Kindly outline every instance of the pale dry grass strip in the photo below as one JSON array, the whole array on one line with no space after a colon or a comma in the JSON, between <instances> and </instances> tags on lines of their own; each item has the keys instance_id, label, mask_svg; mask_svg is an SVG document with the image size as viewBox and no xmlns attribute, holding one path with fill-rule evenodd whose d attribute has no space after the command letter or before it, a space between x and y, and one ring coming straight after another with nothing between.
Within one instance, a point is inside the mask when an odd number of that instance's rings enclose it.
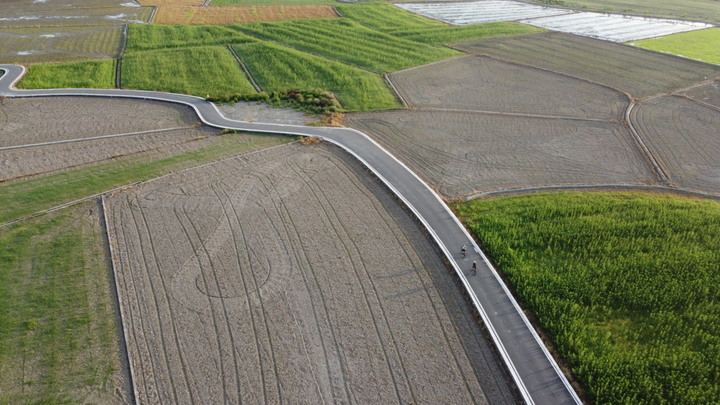
<instances>
[{"instance_id":1,"label":"pale dry grass strip","mask_svg":"<svg viewBox=\"0 0 720 405\"><path fill-rule=\"evenodd\" d=\"M331 6L267 6L235 7L231 6L223 7L197 7L175 6L160 6L158 10L154 22L162 24L215 24L219 25L252 22L281 21L299 19L322 18L338 18L337 14ZM171 0L175 1L185 1L183 0Z\"/></svg>"},{"instance_id":2,"label":"pale dry grass strip","mask_svg":"<svg viewBox=\"0 0 720 405\"><path fill-rule=\"evenodd\" d=\"M143 6L201 6L205 0L139 0L139 3Z\"/></svg>"}]
</instances>

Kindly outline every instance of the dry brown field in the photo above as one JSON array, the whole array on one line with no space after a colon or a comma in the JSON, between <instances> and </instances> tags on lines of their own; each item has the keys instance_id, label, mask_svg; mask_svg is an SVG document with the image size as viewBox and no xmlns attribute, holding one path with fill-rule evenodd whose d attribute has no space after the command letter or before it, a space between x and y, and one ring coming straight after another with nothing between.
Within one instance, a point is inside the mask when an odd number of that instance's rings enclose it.
<instances>
[{"instance_id":1,"label":"dry brown field","mask_svg":"<svg viewBox=\"0 0 720 405\"><path fill-rule=\"evenodd\" d=\"M78 167L151 151L157 157L175 154L205 146L215 140L211 138L218 130L198 126L197 117L189 108L161 102L72 97L13 99L4 100L0 106L0 181L4 181ZM116 137L68 143L48 144L54 142L120 135Z\"/></svg>"},{"instance_id":2,"label":"dry brown field","mask_svg":"<svg viewBox=\"0 0 720 405\"><path fill-rule=\"evenodd\" d=\"M112 196L106 203L112 245L118 254L114 257L129 346L139 403L417 403L516 403L497 361L450 273L433 244L396 200L356 161L329 144L305 146L295 143L253 153L169 176Z\"/></svg>"},{"instance_id":3,"label":"dry brown field","mask_svg":"<svg viewBox=\"0 0 720 405\"><path fill-rule=\"evenodd\" d=\"M683 94L697 101L714 106L720 109L720 78L711 83L696 87L684 92Z\"/></svg>"},{"instance_id":4,"label":"dry brown field","mask_svg":"<svg viewBox=\"0 0 720 405\"><path fill-rule=\"evenodd\" d=\"M332 6L263 6L241 7L228 6L220 7L159 6L153 22L163 24L215 24L222 25L239 23L277 21L317 18L335 18L339 17Z\"/></svg>"},{"instance_id":5,"label":"dry brown field","mask_svg":"<svg viewBox=\"0 0 720 405\"><path fill-rule=\"evenodd\" d=\"M710 192L716 194L720 193L720 109L706 106L684 97L668 96L645 101L633 109L631 118L644 141L665 168L670 180L680 188Z\"/></svg>"},{"instance_id":6,"label":"dry brown field","mask_svg":"<svg viewBox=\"0 0 720 405\"><path fill-rule=\"evenodd\" d=\"M606 87L563 75L484 57L468 56L422 66L391 74L391 80L411 107L519 113L601 119L621 119L628 104L628 99L624 94Z\"/></svg>"},{"instance_id":7,"label":"dry brown field","mask_svg":"<svg viewBox=\"0 0 720 405\"><path fill-rule=\"evenodd\" d=\"M639 98L677 90L706 79L720 76L720 66L712 65L605 41L555 32L474 41L456 44L457 48L475 54L486 55L503 60L529 65L606 85Z\"/></svg>"},{"instance_id":8,"label":"dry brown field","mask_svg":"<svg viewBox=\"0 0 720 405\"><path fill-rule=\"evenodd\" d=\"M139 3L144 6L201 6L204 2L204 0L140 0Z\"/></svg>"},{"instance_id":9,"label":"dry brown field","mask_svg":"<svg viewBox=\"0 0 720 405\"><path fill-rule=\"evenodd\" d=\"M553 185L605 184L646 184L654 181L653 173L637 150L625 126L615 122L526 117L454 111L420 110L416 111L396 111L350 114L346 116L345 124L370 134L446 197L458 197L480 192Z\"/></svg>"}]
</instances>

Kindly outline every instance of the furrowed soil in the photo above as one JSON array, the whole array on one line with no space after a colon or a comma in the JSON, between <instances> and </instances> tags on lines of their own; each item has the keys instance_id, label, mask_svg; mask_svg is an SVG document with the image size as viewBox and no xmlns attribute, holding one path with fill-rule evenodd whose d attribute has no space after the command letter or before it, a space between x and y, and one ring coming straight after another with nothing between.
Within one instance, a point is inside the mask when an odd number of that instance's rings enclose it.
<instances>
[{"instance_id":1,"label":"furrowed soil","mask_svg":"<svg viewBox=\"0 0 720 405\"><path fill-rule=\"evenodd\" d=\"M720 78L711 83L701 86L696 87L684 92L683 94L699 102L707 104L716 107L720 110Z\"/></svg>"},{"instance_id":2,"label":"furrowed soil","mask_svg":"<svg viewBox=\"0 0 720 405\"><path fill-rule=\"evenodd\" d=\"M621 119L628 104L627 96L617 91L579 79L485 57L467 56L410 69L390 75L392 81L402 96L411 107L503 112L601 119Z\"/></svg>"},{"instance_id":3,"label":"furrowed soil","mask_svg":"<svg viewBox=\"0 0 720 405\"><path fill-rule=\"evenodd\" d=\"M216 24L220 25L253 22L283 21L287 20L317 18L335 18L339 17L332 6L273 6L239 7L228 6L222 7L160 6L154 19L154 23L167 24Z\"/></svg>"},{"instance_id":4,"label":"furrowed soil","mask_svg":"<svg viewBox=\"0 0 720 405\"><path fill-rule=\"evenodd\" d=\"M367 133L377 140L446 197L459 197L481 192L554 185L608 184L644 184L655 182L653 173L635 146L625 126L614 122L527 117L454 111L421 110L417 111L394 111L350 114L345 116L345 124Z\"/></svg>"},{"instance_id":5,"label":"furrowed soil","mask_svg":"<svg viewBox=\"0 0 720 405\"><path fill-rule=\"evenodd\" d=\"M129 337L129 353L140 403L317 403L516 403L505 377L446 265L440 260L437 250L411 217L359 163L333 146L289 144L171 175L112 196L106 202L112 246L118 254L114 257L122 306Z\"/></svg>"},{"instance_id":6,"label":"furrowed soil","mask_svg":"<svg viewBox=\"0 0 720 405\"><path fill-rule=\"evenodd\" d=\"M707 64L653 52L615 43L554 32L467 42L456 44L455 47L470 53L489 56L499 59L537 67L606 85L639 98L677 90L700 81L720 76L720 66Z\"/></svg>"},{"instance_id":7,"label":"furrowed soil","mask_svg":"<svg viewBox=\"0 0 720 405\"><path fill-rule=\"evenodd\" d=\"M632 118L637 129L654 155L660 160L667 171L671 181L683 188L720 193L720 109L700 104L684 97L668 96L645 101L632 110Z\"/></svg>"}]
</instances>

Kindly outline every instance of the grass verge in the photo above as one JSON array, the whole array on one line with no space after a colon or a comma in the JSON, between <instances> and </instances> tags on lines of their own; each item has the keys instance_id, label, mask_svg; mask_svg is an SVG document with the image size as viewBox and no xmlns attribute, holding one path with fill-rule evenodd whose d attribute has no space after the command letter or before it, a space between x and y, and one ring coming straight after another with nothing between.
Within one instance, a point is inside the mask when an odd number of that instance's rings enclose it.
<instances>
[{"instance_id":1,"label":"grass verge","mask_svg":"<svg viewBox=\"0 0 720 405\"><path fill-rule=\"evenodd\" d=\"M514 287L521 301L530 309L578 378L586 387L593 403L637 404L715 403L720 396L720 217L720 204L713 201L697 201L674 197L625 193L559 193L475 201L453 206Z\"/></svg>"},{"instance_id":2,"label":"grass verge","mask_svg":"<svg viewBox=\"0 0 720 405\"><path fill-rule=\"evenodd\" d=\"M238 134L224 136L205 148L157 160L150 155L139 156L27 180L0 185L0 223L27 215L65 203L103 192L107 190L138 181L144 181L177 170L209 162L229 156L291 141L291 137L264 135Z\"/></svg>"},{"instance_id":3,"label":"grass verge","mask_svg":"<svg viewBox=\"0 0 720 405\"><path fill-rule=\"evenodd\" d=\"M8 404L31 403L109 403L129 400L123 375L118 344L119 335L111 291L111 278L104 249L96 203L89 203L82 206L27 221L0 230L0 376L0 403ZM94 217L85 213L94 208ZM126 392L119 396L117 390Z\"/></svg>"},{"instance_id":4,"label":"grass verge","mask_svg":"<svg viewBox=\"0 0 720 405\"><path fill-rule=\"evenodd\" d=\"M18 84L18 88L31 89L74 88L115 88L115 60L93 60L91 61L51 64L45 64L29 66L27 73Z\"/></svg>"},{"instance_id":5,"label":"grass verge","mask_svg":"<svg viewBox=\"0 0 720 405\"><path fill-rule=\"evenodd\" d=\"M642 48L671 54L709 63L720 64L720 28L709 29L680 33L657 38L639 41L635 41L629 44Z\"/></svg>"}]
</instances>

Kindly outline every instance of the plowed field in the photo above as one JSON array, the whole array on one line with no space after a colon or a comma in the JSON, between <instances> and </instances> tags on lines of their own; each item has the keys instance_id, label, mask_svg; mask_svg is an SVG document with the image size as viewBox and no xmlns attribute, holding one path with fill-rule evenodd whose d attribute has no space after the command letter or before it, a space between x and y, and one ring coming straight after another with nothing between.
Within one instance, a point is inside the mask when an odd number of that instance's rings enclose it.
<instances>
[{"instance_id":1,"label":"plowed field","mask_svg":"<svg viewBox=\"0 0 720 405\"><path fill-rule=\"evenodd\" d=\"M397 202L355 162L331 147L293 144L267 150L166 177L111 197L107 203L112 246L121 254L115 257L122 307L129 336L128 346L140 403L499 403L516 402L452 277L427 238Z\"/></svg>"},{"instance_id":2,"label":"plowed field","mask_svg":"<svg viewBox=\"0 0 720 405\"><path fill-rule=\"evenodd\" d=\"M711 105L720 108L720 80L717 80L709 84L702 86L696 87L683 93L686 95L697 101Z\"/></svg>"},{"instance_id":3,"label":"plowed field","mask_svg":"<svg viewBox=\"0 0 720 405\"><path fill-rule=\"evenodd\" d=\"M349 114L345 120L348 125L369 133L447 197L464 196L475 192L550 185L605 184L626 183L635 184L653 182L653 176L623 125L611 122L526 117L451 111L423 110Z\"/></svg>"},{"instance_id":4,"label":"plowed field","mask_svg":"<svg viewBox=\"0 0 720 405\"><path fill-rule=\"evenodd\" d=\"M720 111L681 97L663 97L642 103L633 110L632 118L636 127L652 152L662 163L667 170L670 179L680 187L717 193L720 192Z\"/></svg>"},{"instance_id":5,"label":"plowed field","mask_svg":"<svg viewBox=\"0 0 720 405\"><path fill-rule=\"evenodd\" d=\"M680 89L693 83L720 75L720 67L604 41L555 32L484 40L461 43L457 47L471 53L491 56L500 59L537 67L603 84L628 93L635 97L639 98Z\"/></svg>"},{"instance_id":6,"label":"plowed field","mask_svg":"<svg viewBox=\"0 0 720 405\"><path fill-rule=\"evenodd\" d=\"M510 113L547 114L559 116L604 119L620 119L628 103L627 96L609 88L571 77L484 57L469 56L436 63L392 74L391 79L405 100L413 107L506 112Z\"/></svg>"}]
</instances>

